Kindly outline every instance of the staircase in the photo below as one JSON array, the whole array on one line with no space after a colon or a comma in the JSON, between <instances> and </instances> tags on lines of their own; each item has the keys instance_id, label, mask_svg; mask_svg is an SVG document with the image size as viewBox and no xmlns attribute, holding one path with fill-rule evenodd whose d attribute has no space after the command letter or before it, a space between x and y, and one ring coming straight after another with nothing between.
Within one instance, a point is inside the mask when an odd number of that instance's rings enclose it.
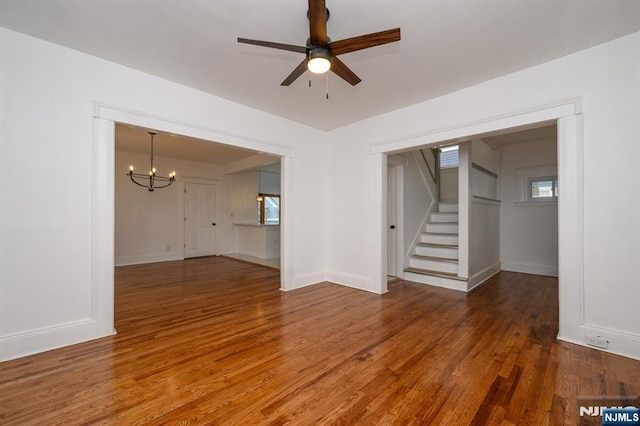
<instances>
[{"instance_id":1,"label":"staircase","mask_svg":"<svg viewBox=\"0 0 640 426\"><path fill-rule=\"evenodd\" d=\"M440 203L439 212L432 212L423 232L420 236L420 240L415 246L414 251L409 260L409 267L404 272L404 279L411 281L459 290L466 291L467 287L467 279L458 277L458 203Z\"/></svg>"}]
</instances>

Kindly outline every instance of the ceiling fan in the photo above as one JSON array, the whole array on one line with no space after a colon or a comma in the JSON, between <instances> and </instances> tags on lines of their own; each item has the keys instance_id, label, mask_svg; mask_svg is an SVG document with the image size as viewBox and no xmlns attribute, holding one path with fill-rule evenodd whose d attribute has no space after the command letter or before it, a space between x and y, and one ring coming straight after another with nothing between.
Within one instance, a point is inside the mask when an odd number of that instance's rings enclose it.
<instances>
[{"instance_id":1,"label":"ceiling fan","mask_svg":"<svg viewBox=\"0 0 640 426\"><path fill-rule=\"evenodd\" d=\"M301 46L241 38L237 42L302 53L307 56L280 85L289 86L308 69L312 72L321 74L330 70L349 83L354 86L362 80L336 56L400 40L400 28L393 29L336 41L332 41L327 35L327 24L330 14L325 5L325 0L309 0L308 16L310 28L310 36L305 46Z\"/></svg>"}]
</instances>

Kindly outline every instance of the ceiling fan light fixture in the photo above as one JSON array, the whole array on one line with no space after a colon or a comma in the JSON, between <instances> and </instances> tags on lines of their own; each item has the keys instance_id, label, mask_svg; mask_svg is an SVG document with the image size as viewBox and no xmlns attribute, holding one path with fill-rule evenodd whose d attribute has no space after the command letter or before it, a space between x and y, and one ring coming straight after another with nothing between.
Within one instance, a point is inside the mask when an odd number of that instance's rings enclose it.
<instances>
[{"instance_id":1,"label":"ceiling fan light fixture","mask_svg":"<svg viewBox=\"0 0 640 426\"><path fill-rule=\"evenodd\" d=\"M309 59L307 64L307 68L313 73L317 74L321 74L325 73L330 70L331 64L331 52L327 49L319 47L320 48L314 48L309 51Z\"/></svg>"}]
</instances>

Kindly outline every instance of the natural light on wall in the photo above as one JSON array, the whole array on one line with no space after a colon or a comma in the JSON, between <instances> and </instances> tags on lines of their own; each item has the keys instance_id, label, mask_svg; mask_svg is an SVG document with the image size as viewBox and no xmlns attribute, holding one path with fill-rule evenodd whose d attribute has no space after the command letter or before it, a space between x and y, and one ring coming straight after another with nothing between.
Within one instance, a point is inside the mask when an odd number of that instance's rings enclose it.
<instances>
[{"instance_id":1,"label":"natural light on wall","mask_svg":"<svg viewBox=\"0 0 640 426\"><path fill-rule=\"evenodd\" d=\"M440 168L457 167L458 165L458 145L453 145L455 146L450 146L442 147L440 151Z\"/></svg>"}]
</instances>

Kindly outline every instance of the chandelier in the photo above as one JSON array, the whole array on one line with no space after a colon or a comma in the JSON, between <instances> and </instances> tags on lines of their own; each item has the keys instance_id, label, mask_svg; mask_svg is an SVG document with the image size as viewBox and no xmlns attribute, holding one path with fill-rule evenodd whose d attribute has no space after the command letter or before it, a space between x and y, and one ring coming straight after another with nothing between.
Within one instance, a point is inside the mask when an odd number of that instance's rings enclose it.
<instances>
[{"instance_id":1,"label":"chandelier","mask_svg":"<svg viewBox=\"0 0 640 426\"><path fill-rule=\"evenodd\" d=\"M150 169L148 175L135 173L133 165L131 165L127 174L130 177L131 181L137 185L147 188L151 193L156 189L164 188L170 186L175 181L176 171L170 173L168 177L156 176L156 169L153 164L154 158L153 139L156 134L155 132L148 132L151 136L151 142ZM159 186L156 184L159 183Z\"/></svg>"}]
</instances>

